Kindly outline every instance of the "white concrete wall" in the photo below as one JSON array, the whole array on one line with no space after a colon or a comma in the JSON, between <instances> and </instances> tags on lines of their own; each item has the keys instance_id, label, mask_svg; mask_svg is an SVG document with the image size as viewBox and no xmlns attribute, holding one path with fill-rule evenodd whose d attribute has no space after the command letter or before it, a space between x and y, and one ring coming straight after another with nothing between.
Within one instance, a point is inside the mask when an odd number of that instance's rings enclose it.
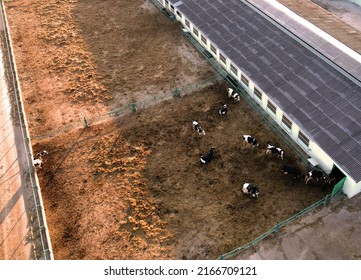
<instances>
[{"instance_id":1,"label":"white concrete wall","mask_svg":"<svg viewBox=\"0 0 361 280\"><path fill-rule=\"evenodd\" d=\"M343 188L343 192L348 196L346 197L350 198L361 192L361 182L356 183L355 181L348 177L347 178L345 182Z\"/></svg>"},{"instance_id":2,"label":"white concrete wall","mask_svg":"<svg viewBox=\"0 0 361 280\"><path fill-rule=\"evenodd\" d=\"M350 0L348 1L352 2L357 5L361 7L361 0Z\"/></svg>"},{"instance_id":3,"label":"white concrete wall","mask_svg":"<svg viewBox=\"0 0 361 280\"><path fill-rule=\"evenodd\" d=\"M308 154L313 158L314 158L320 163L320 167L328 174L330 173L333 167L334 163L332 159L315 143L311 141L310 141Z\"/></svg>"}]
</instances>

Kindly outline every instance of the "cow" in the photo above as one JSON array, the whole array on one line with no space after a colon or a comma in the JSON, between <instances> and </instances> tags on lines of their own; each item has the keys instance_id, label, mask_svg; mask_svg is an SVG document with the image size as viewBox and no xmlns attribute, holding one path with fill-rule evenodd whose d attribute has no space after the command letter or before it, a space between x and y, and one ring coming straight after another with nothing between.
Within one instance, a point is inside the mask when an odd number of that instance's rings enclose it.
<instances>
[{"instance_id":1,"label":"cow","mask_svg":"<svg viewBox=\"0 0 361 280\"><path fill-rule=\"evenodd\" d=\"M324 177L325 181L329 183L330 185L333 182L339 182L341 179L345 177L345 175L336 167L334 167L329 175L328 175Z\"/></svg>"},{"instance_id":2,"label":"cow","mask_svg":"<svg viewBox=\"0 0 361 280\"><path fill-rule=\"evenodd\" d=\"M250 183L244 183L242 189L242 190L244 194L248 194L255 198L259 198L258 197L260 193L258 189L254 184Z\"/></svg>"},{"instance_id":3,"label":"cow","mask_svg":"<svg viewBox=\"0 0 361 280\"><path fill-rule=\"evenodd\" d=\"M193 126L193 129L200 135L205 135L205 131L204 130L201 126L199 122L195 121L192 122Z\"/></svg>"},{"instance_id":4,"label":"cow","mask_svg":"<svg viewBox=\"0 0 361 280\"><path fill-rule=\"evenodd\" d=\"M238 102L240 101L240 97L239 93L235 92L232 88L228 88L227 90L229 99L230 98L233 98L234 102Z\"/></svg>"},{"instance_id":5,"label":"cow","mask_svg":"<svg viewBox=\"0 0 361 280\"><path fill-rule=\"evenodd\" d=\"M221 108L219 110L219 114L222 115L222 116L227 114L228 110L228 106L222 102L220 102L221 106Z\"/></svg>"},{"instance_id":6,"label":"cow","mask_svg":"<svg viewBox=\"0 0 361 280\"><path fill-rule=\"evenodd\" d=\"M201 156L199 162L202 164L206 164L210 162L214 157L214 152L215 148L213 147L212 146L208 153Z\"/></svg>"},{"instance_id":7,"label":"cow","mask_svg":"<svg viewBox=\"0 0 361 280\"><path fill-rule=\"evenodd\" d=\"M309 180L314 179L316 179L317 182L320 178L323 178L323 172L322 172L318 170L314 169L310 171L306 174L305 179L306 184L308 184Z\"/></svg>"},{"instance_id":8,"label":"cow","mask_svg":"<svg viewBox=\"0 0 361 280\"><path fill-rule=\"evenodd\" d=\"M305 174L299 169L289 165L285 164L284 163L282 170L283 173L285 174L289 174L294 176L294 178L297 178Z\"/></svg>"},{"instance_id":9,"label":"cow","mask_svg":"<svg viewBox=\"0 0 361 280\"><path fill-rule=\"evenodd\" d=\"M247 142L248 143L252 144L253 148L255 148L259 147L259 145L257 139L249 135L243 135L243 140Z\"/></svg>"},{"instance_id":10,"label":"cow","mask_svg":"<svg viewBox=\"0 0 361 280\"><path fill-rule=\"evenodd\" d=\"M266 154L272 153L273 154L277 154L277 157L281 158L283 160L284 153L282 149L277 147L273 145L268 144L266 151Z\"/></svg>"},{"instance_id":11,"label":"cow","mask_svg":"<svg viewBox=\"0 0 361 280\"><path fill-rule=\"evenodd\" d=\"M45 150L42 151L42 152L35 154L35 156L33 158L33 164L35 168L42 169L41 164L42 166L42 160L43 156L47 155L49 153Z\"/></svg>"}]
</instances>

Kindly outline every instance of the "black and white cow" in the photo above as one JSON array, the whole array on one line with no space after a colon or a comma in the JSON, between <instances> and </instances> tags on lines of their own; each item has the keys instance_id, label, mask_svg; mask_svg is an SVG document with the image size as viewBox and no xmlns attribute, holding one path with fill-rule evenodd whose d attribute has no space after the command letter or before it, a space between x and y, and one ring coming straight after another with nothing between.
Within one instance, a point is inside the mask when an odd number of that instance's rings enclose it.
<instances>
[{"instance_id":1,"label":"black and white cow","mask_svg":"<svg viewBox=\"0 0 361 280\"><path fill-rule=\"evenodd\" d=\"M259 145L257 139L249 135L243 135L243 140L247 142L248 143L252 144L253 148L255 148L259 147Z\"/></svg>"},{"instance_id":2,"label":"black and white cow","mask_svg":"<svg viewBox=\"0 0 361 280\"><path fill-rule=\"evenodd\" d=\"M337 183L338 182L343 178L346 176L336 167L334 167L329 175L324 178L326 181L327 182L330 184L333 182Z\"/></svg>"},{"instance_id":3,"label":"black and white cow","mask_svg":"<svg viewBox=\"0 0 361 280\"><path fill-rule=\"evenodd\" d=\"M33 159L33 164L35 168L42 169L41 164L42 166L42 160L43 156L47 155L49 153L45 150L42 151L42 152L35 154L34 158Z\"/></svg>"},{"instance_id":4,"label":"black and white cow","mask_svg":"<svg viewBox=\"0 0 361 280\"><path fill-rule=\"evenodd\" d=\"M304 173L299 169L289 165L284 164L282 170L283 173L285 174L289 174L294 176L294 178L297 178L303 175Z\"/></svg>"},{"instance_id":5,"label":"black and white cow","mask_svg":"<svg viewBox=\"0 0 361 280\"><path fill-rule=\"evenodd\" d=\"M193 126L193 129L200 135L205 135L205 131L204 130L201 126L199 122L195 121L192 122Z\"/></svg>"},{"instance_id":6,"label":"black and white cow","mask_svg":"<svg viewBox=\"0 0 361 280\"><path fill-rule=\"evenodd\" d=\"M258 197L260 193L258 189L254 184L250 183L244 183L242 189L243 193L248 194L255 198L259 198Z\"/></svg>"},{"instance_id":7,"label":"black and white cow","mask_svg":"<svg viewBox=\"0 0 361 280\"><path fill-rule=\"evenodd\" d=\"M219 110L219 114L222 115L226 115L228 111L228 106L222 102L220 102L221 106L221 108Z\"/></svg>"},{"instance_id":8,"label":"black and white cow","mask_svg":"<svg viewBox=\"0 0 361 280\"><path fill-rule=\"evenodd\" d=\"M238 102L240 101L240 97L239 93L235 92L232 88L228 88L227 90L229 99L230 98L233 98L234 102Z\"/></svg>"},{"instance_id":9,"label":"black and white cow","mask_svg":"<svg viewBox=\"0 0 361 280\"><path fill-rule=\"evenodd\" d=\"M305 179L306 184L312 179L316 179L317 182L320 178L323 178L323 172L322 172L318 170L315 169L310 171L306 174Z\"/></svg>"},{"instance_id":10,"label":"black and white cow","mask_svg":"<svg viewBox=\"0 0 361 280\"><path fill-rule=\"evenodd\" d=\"M266 152L266 154L272 153L273 154L277 154L277 157L281 158L283 160L284 153L282 149L272 145L268 144Z\"/></svg>"},{"instance_id":11,"label":"black and white cow","mask_svg":"<svg viewBox=\"0 0 361 280\"><path fill-rule=\"evenodd\" d=\"M216 148L212 147L211 148L208 153L201 156L199 162L202 164L206 164L210 162L214 157L214 149Z\"/></svg>"}]
</instances>

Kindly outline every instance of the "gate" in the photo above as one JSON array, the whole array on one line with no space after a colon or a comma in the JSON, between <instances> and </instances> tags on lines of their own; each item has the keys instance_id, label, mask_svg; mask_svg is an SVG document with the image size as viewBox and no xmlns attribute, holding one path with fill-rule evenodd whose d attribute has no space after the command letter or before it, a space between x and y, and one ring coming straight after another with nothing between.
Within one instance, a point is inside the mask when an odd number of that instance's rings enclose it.
<instances>
[{"instance_id":1,"label":"gate","mask_svg":"<svg viewBox=\"0 0 361 280\"><path fill-rule=\"evenodd\" d=\"M331 194L332 198L334 196L341 191L342 188L346 179L346 177L345 177L339 181L334 187Z\"/></svg>"}]
</instances>

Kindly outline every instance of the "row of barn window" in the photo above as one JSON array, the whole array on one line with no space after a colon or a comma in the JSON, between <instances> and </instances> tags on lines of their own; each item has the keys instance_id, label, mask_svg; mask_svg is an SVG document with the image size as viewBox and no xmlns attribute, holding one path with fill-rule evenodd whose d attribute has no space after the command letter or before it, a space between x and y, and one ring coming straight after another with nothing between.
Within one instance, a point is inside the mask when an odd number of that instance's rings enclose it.
<instances>
[{"instance_id":1,"label":"row of barn window","mask_svg":"<svg viewBox=\"0 0 361 280\"><path fill-rule=\"evenodd\" d=\"M185 26L190 30L191 30L195 37L202 42L204 46L210 50L212 54L219 58L221 65L227 68L227 59L219 50L217 53L217 49L210 41L208 47L208 41L206 37L200 33L198 29L192 24L192 27L190 21L183 17L182 13L181 13L172 5L166 0L158 0L164 3L162 4L167 8L174 14L176 14ZM240 79L246 90L249 91L249 79L230 62L230 73L238 79L238 72L240 72ZM292 130L292 123L283 113L282 118L282 127L286 132L290 134ZM309 143L309 138L303 133L299 129L298 135L298 139L304 148L308 149ZM276 117L277 108L268 98L267 105L267 110L271 116ZM263 94L256 86L254 86L253 97L258 103L261 103Z\"/></svg>"}]
</instances>

